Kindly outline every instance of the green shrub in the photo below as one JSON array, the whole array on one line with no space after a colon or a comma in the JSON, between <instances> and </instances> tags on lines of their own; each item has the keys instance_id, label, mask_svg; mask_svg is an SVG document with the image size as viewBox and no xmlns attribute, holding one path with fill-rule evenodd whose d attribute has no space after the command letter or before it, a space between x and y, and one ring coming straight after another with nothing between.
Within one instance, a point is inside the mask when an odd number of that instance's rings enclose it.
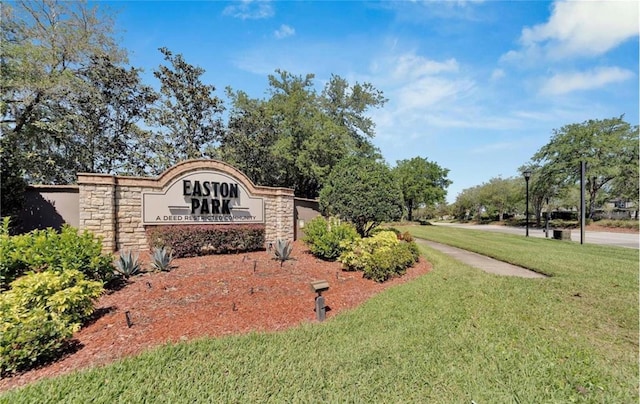
<instances>
[{"instance_id":1,"label":"green shrub","mask_svg":"<svg viewBox=\"0 0 640 404\"><path fill-rule=\"evenodd\" d=\"M0 291L6 288L8 284L28 269L27 265L24 261L24 251L27 250L29 243L21 239L25 236L10 236L8 230L8 221L5 220L0 236ZM20 249L19 245L25 246Z\"/></svg>"},{"instance_id":2,"label":"green shrub","mask_svg":"<svg viewBox=\"0 0 640 404\"><path fill-rule=\"evenodd\" d=\"M354 271L363 271L363 276L378 282L382 282L394 276L405 274L407 268L411 267L417 260L419 256L419 251L417 245L413 242L406 242L398 240L396 233L392 231L381 231L372 237L359 240L352 243L347 251L340 256L339 261L342 262L345 270Z\"/></svg>"},{"instance_id":3,"label":"green shrub","mask_svg":"<svg viewBox=\"0 0 640 404\"><path fill-rule=\"evenodd\" d=\"M361 237L367 237L380 223L399 220L402 216L403 208L402 191L391 170L385 163L376 159L356 156L351 156L342 159L331 171L325 181L319 195L319 203L321 211L328 215L337 215L353 224Z\"/></svg>"},{"instance_id":4,"label":"green shrub","mask_svg":"<svg viewBox=\"0 0 640 404\"><path fill-rule=\"evenodd\" d=\"M32 272L20 277L11 283L11 289L0 294L0 373L6 374L30 367L44 360L53 358L58 354L60 349L71 336L92 313L94 308L93 301L102 293L103 287L101 282L87 280L79 270L69 269L61 272L49 270L37 273Z\"/></svg>"},{"instance_id":5,"label":"green shrub","mask_svg":"<svg viewBox=\"0 0 640 404\"><path fill-rule=\"evenodd\" d=\"M62 321L43 309L37 309L26 312L11 310L0 297L0 318L2 322L0 326L0 377L5 376L23 370L34 367L38 364L55 358L73 333L72 327L65 325Z\"/></svg>"},{"instance_id":6,"label":"green shrub","mask_svg":"<svg viewBox=\"0 0 640 404\"><path fill-rule=\"evenodd\" d=\"M76 228L65 225L58 234L52 227L45 230L36 230L22 235L10 236L3 230L0 234L0 289L5 288L12 281L28 270L49 270L60 272L70 269L81 271L88 279L100 280L106 283L113 275L112 256L102 254L102 242L92 234L86 231L80 234Z\"/></svg>"},{"instance_id":7,"label":"green shrub","mask_svg":"<svg viewBox=\"0 0 640 404\"><path fill-rule=\"evenodd\" d=\"M376 227L371 233L372 236L379 233L383 231L388 231L393 232L399 239L402 232L394 227Z\"/></svg>"},{"instance_id":8,"label":"green shrub","mask_svg":"<svg viewBox=\"0 0 640 404\"><path fill-rule=\"evenodd\" d=\"M376 234L382 231L390 231L394 233L399 240L407 241L408 242L413 241L413 237L408 231L402 232L399 230L393 227L386 227L384 228L378 228L373 231L373 234Z\"/></svg>"},{"instance_id":9,"label":"green shrub","mask_svg":"<svg viewBox=\"0 0 640 404\"><path fill-rule=\"evenodd\" d=\"M392 247L383 247L374 251L371 255L371 261L363 270L363 276L366 278L371 279L377 282L384 282L395 274L404 272L398 268L401 264L396 255L396 248ZM403 268L405 272L407 269Z\"/></svg>"},{"instance_id":10,"label":"green shrub","mask_svg":"<svg viewBox=\"0 0 640 404\"><path fill-rule=\"evenodd\" d=\"M413 258L414 263L418 261L420 256L420 251L415 241L407 241L405 240L407 246Z\"/></svg>"},{"instance_id":11,"label":"green shrub","mask_svg":"<svg viewBox=\"0 0 640 404\"><path fill-rule=\"evenodd\" d=\"M549 220L549 225L551 228L564 229L574 229L579 227L579 222L575 221L563 220L559 219Z\"/></svg>"},{"instance_id":12,"label":"green shrub","mask_svg":"<svg viewBox=\"0 0 640 404\"><path fill-rule=\"evenodd\" d=\"M29 273L13 281L10 289L2 294L3 298L8 300L13 306L30 310L38 308L44 308L67 323L79 327L84 320L93 313L93 299L99 297L103 290L102 283L95 281L87 280L83 274L79 271L71 269L60 272L55 272L49 270L37 273Z\"/></svg>"},{"instance_id":13,"label":"green shrub","mask_svg":"<svg viewBox=\"0 0 640 404\"><path fill-rule=\"evenodd\" d=\"M146 232L151 249L165 247L172 251L175 258L190 257L211 254L231 253L260 250L264 248L265 240L265 226L261 224L240 224L238 225L189 225L153 226L147 227Z\"/></svg>"},{"instance_id":14,"label":"green shrub","mask_svg":"<svg viewBox=\"0 0 640 404\"><path fill-rule=\"evenodd\" d=\"M347 222L342 222L336 218L325 219L323 216L318 216L305 225L305 233L303 240L306 244L313 255L324 260L336 260L344 251L346 245L359 238L359 236L353 225Z\"/></svg>"},{"instance_id":15,"label":"green shrub","mask_svg":"<svg viewBox=\"0 0 640 404\"><path fill-rule=\"evenodd\" d=\"M352 271L362 271L367 267L372 265L372 255L375 250L387 247L391 247L400 243L394 231L381 231L370 237L356 240L349 244L344 245L345 250L340 256L338 260L342 263L345 270Z\"/></svg>"}]
</instances>

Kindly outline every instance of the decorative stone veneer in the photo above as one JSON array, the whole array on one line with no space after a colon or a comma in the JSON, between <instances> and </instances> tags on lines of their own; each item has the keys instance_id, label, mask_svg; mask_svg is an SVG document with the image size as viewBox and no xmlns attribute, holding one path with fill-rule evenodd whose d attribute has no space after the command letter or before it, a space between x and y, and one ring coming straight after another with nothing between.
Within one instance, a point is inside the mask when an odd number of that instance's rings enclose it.
<instances>
[{"instance_id":1,"label":"decorative stone veneer","mask_svg":"<svg viewBox=\"0 0 640 404\"><path fill-rule=\"evenodd\" d=\"M216 160L189 160L176 165L155 178L133 177L82 173L78 174L79 198L80 202L79 227L82 230L86 229L103 238L103 249L108 252L125 249L143 250L149 248L142 219L142 194L152 192L164 192L180 176L204 170L215 170L231 176L244 186L251 195L263 198L265 214L265 240L267 244L273 242L278 238L290 240L294 239L294 194L292 189L255 186L244 174L227 164Z\"/></svg>"}]
</instances>

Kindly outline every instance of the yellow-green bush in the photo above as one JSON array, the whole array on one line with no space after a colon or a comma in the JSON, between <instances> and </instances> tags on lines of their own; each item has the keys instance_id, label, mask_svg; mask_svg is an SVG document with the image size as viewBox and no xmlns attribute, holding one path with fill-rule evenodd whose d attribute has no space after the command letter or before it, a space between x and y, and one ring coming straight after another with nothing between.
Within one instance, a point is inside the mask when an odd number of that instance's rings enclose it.
<instances>
[{"instance_id":1,"label":"yellow-green bush","mask_svg":"<svg viewBox=\"0 0 640 404\"><path fill-rule=\"evenodd\" d=\"M410 267L416 262L418 257L412 250L412 243L408 242L400 242L392 247L385 247L374 251L371 260L373 264L363 269L364 277L371 279L378 282L382 282L396 275L403 275L409 267Z\"/></svg>"},{"instance_id":2,"label":"yellow-green bush","mask_svg":"<svg viewBox=\"0 0 640 404\"><path fill-rule=\"evenodd\" d=\"M88 232L79 233L77 229L65 225L58 234L54 229L36 230L22 235L10 236L8 232L8 221L4 221L0 236L0 291L12 281L28 270L40 271L45 270L60 272L70 269L78 270L84 274L86 278L107 282L113 275L112 256L103 254L101 241L92 234Z\"/></svg>"},{"instance_id":3,"label":"yellow-green bush","mask_svg":"<svg viewBox=\"0 0 640 404\"><path fill-rule=\"evenodd\" d=\"M32 272L22 276L11 283L9 290L0 294L0 374L8 374L34 365L42 361L55 357L62 346L93 312L93 301L102 293L103 287L101 282L87 280L79 270L69 269L61 272L49 270L37 273Z\"/></svg>"},{"instance_id":4,"label":"yellow-green bush","mask_svg":"<svg viewBox=\"0 0 640 404\"><path fill-rule=\"evenodd\" d=\"M372 260L374 251L383 248L390 248L399 243L397 236L393 231L379 231L374 236L355 240L350 243L344 243L342 247L346 250L340 256L338 260L342 263L345 270L350 271L362 271L373 265Z\"/></svg>"},{"instance_id":5,"label":"yellow-green bush","mask_svg":"<svg viewBox=\"0 0 640 404\"><path fill-rule=\"evenodd\" d=\"M339 256L339 261L342 262L345 270L354 271L363 271L364 277L374 280L378 282L382 282L394 276L404 274L407 268L411 266L417 261L419 254L417 247L414 242L407 242L398 240L396 233L392 231L382 231L377 233L372 237L357 240L348 245L346 250Z\"/></svg>"},{"instance_id":6,"label":"yellow-green bush","mask_svg":"<svg viewBox=\"0 0 640 404\"><path fill-rule=\"evenodd\" d=\"M73 329L47 311L41 308L36 310L26 311L15 310L0 298L0 319L2 323L0 327L0 377L22 370L33 367L38 364L55 358L73 333Z\"/></svg>"}]
</instances>

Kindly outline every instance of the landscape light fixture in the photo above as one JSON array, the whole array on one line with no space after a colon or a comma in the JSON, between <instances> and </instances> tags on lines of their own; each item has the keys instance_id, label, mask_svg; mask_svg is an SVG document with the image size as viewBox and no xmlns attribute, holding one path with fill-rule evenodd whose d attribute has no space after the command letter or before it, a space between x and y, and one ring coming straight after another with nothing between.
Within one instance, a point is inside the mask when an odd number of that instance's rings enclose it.
<instances>
[{"instance_id":1,"label":"landscape light fixture","mask_svg":"<svg viewBox=\"0 0 640 404\"><path fill-rule=\"evenodd\" d=\"M329 283L325 280L319 280L311 282L311 290L318 294L315 298L315 307L316 317L318 321L323 321L326 316L326 309L324 297L321 294L329 289Z\"/></svg>"},{"instance_id":2,"label":"landscape light fixture","mask_svg":"<svg viewBox=\"0 0 640 404\"><path fill-rule=\"evenodd\" d=\"M525 217L526 233L526 237L529 237L529 180L531 176L531 171L528 169L523 172L523 173L526 183L526 204Z\"/></svg>"}]
</instances>

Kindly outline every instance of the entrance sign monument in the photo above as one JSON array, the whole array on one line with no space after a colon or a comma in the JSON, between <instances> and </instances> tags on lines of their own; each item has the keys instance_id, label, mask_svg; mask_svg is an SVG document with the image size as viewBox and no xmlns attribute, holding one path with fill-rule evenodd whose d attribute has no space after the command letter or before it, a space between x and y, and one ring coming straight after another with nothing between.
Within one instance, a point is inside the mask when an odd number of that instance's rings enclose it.
<instances>
[{"instance_id":1,"label":"entrance sign monument","mask_svg":"<svg viewBox=\"0 0 640 404\"><path fill-rule=\"evenodd\" d=\"M79 200L79 229L88 230L103 238L103 250L108 251L127 249L145 249L149 247L145 230L147 226L170 225L223 225L263 224L265 228L265 241L267 245L279 239L294 240L294 194L293 189L256 186L242 173L226 163L215 160L189 160L177 164L155 178L119 176L114 175L83 173L78 174Z\"/></svg>"}]
</instances>

